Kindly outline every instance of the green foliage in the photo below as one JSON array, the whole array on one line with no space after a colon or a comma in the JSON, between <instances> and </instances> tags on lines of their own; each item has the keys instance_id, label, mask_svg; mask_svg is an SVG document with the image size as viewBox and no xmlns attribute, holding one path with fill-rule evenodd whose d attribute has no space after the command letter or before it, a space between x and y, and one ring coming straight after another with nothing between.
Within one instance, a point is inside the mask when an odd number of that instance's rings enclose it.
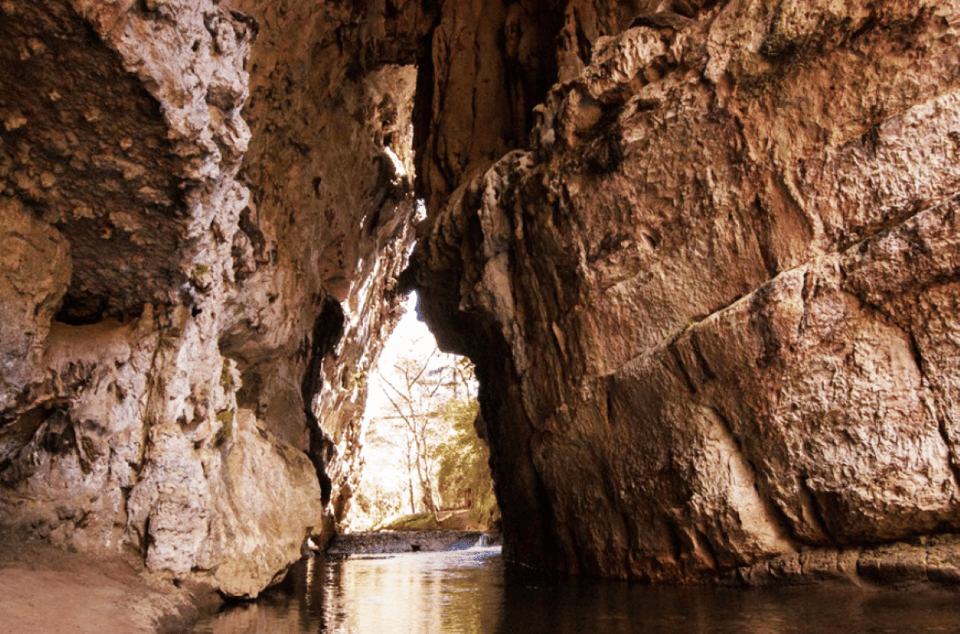
<instances>
[{"instance_id":1,"label":"green foliage","mask_svg":"<svg viewBox=\"0 0 960 634\"><path fill-rule=\"evenodd\" d=\"M490 529L498 513L489 466L489 449L477 434L474 424L479 408L477 401L471 398L464 400L452 399L446 402L441 410L441 416L449 426L449 432L436 449L439 465L437 481L443 505L448 508L470 508L469 519L472 524Z\"/></svg>"},{"instance_id":2,"label":"green foliage","mask_svg":"<svg viewBox=\"0 0 960 634\"><path fill-rule=\"evenodd\" d=\"M372 526L382 525L388 518L397 516L401 510L401 498L393 492L376 483L369 483L359 488L354 498L354 508L366 518L365 524Z\"/></svg>"},{"instance_id":3,"label":"green foliage","mask_svg":"<svg viewBox=\"0 0 960 634\"><path fill-rule=\"evenodd\" d=\"M499 516L489 469L489 452L485 444L477 435L474 424L479 408L475 397L476 381L472 364L465 358L444 357L435 347L428 355L399 357L387 373L381 372L379 379L390 408L385 415L374 419L366 431L366 446L382 460L392 460L398 476L388 481L380 480L379 490L373 490L377 476L363 478L360 486L366 490L365 520L380 519L388 506L396 505L412 515L427 511L433 521L432 528L437 528L444 522L466 521L472 527L491 528ZM382 495L390 495L390 500L378 499Z\"/></svg>"},{"instance_id":4,"label":"green foliage","mask_svg":"<svg viewBox=\"0 0 960 634\"><path fill-rule=\"evenodd\" d=\"M351 374L349 379L349 383L350 389L355 389L362 388L365 386L367 379L367 372L364 370L360 370Z\"/></svg>"},{"instance_id":5,"label":"green foliage","mask_svg":"<svg viewBox=\"0 0 960 634\"><path fill-rule=\"evenodd\" d=\"M436 529L438 526L436 519L432 513L419 513L417 514L407 515L392 519L388 524L378 527L382 530L405 531L428 530Z\"/></svg>"}]
</instances>

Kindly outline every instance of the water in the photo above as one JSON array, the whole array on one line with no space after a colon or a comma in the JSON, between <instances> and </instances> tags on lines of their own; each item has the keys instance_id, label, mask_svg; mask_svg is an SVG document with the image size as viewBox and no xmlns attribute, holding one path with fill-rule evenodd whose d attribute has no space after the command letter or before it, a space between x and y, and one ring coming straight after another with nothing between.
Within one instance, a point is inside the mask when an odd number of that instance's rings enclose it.
<instances>
[{"instance_id":1,"label":"water","mask_svg":"<svg viewBox=\"0 0 960 634\"><path fill-rule=\"evenodd\" d=\"M849 588L785 588L758 590L660 587L582 579L559 578L505 565L498 548L476 547L460 552L357 555L337 560L312 559L298 563L281 586L263 595L257 603L232 606L198 626L195 632L206 634L296 634L324 632L338 634L516 634L656 633L661 634L729 634L960 632L960 593L934 590L897 591Z\"/></svg>"}]
</instances>

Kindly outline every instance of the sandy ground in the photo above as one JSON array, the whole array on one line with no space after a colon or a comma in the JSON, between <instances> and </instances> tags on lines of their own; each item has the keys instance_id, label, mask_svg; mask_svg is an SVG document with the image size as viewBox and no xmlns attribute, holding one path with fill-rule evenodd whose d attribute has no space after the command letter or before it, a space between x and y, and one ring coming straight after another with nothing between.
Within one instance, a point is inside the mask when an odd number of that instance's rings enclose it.
<instances>
[{"instance_id":1,"label":"sandy ground","mask_svg":"<svg viewBox=\"0 0 960 634\"><path fill-rule=\"evenodd\" d=\"M186 632L200 615L201 610L214 609L218 601L212 593L198 589L175 588L172 584L146 578L137 573L132 563L119 555L97 558L66 552L40 542L22 539L0 529L0 632L23 634L47 634L51 633L82 634Z\"/></svg>"}]
</instances>

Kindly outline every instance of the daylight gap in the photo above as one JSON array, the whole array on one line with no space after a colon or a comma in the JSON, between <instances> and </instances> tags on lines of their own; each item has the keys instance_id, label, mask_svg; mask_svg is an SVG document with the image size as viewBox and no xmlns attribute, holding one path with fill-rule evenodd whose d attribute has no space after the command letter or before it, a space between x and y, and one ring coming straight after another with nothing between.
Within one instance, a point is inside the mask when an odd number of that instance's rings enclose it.
<instances>
[{"instance_id":1,"label":"daylight gap","mask_svg":"<svg viewBox=\"0 0 960 634\"><path fill-rule=\"evenodd\" d=\"M478 412L477 384L472 365L466 357L441 352L425 323L418 318L416 292L411 292L404 302L404 315L387 341L376 365L368 378L368 394L364 419L363 464L360 483L346 521L350 532L380 529L401 530L443 529L458 530L498 530L499 518L489 466L489 448L476 432L475 421Z\"/></svg>"}]
</instances>

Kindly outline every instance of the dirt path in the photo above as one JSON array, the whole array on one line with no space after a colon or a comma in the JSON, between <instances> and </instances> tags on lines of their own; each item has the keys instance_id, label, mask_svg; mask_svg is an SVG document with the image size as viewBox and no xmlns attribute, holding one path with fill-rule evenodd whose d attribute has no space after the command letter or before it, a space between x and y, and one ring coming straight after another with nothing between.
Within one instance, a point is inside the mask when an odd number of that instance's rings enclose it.
<instances>
[{"instance_id":1,"label":"dirt path","mask_svg":"<svg viewBox=\"0 0 960 634\"><path fill-rule=\"evenodd\" d=\"M199 615L198 605L210 606L215 599L210 595L199 592L192 593L161 582L151 582L138 574L131 563L118 555L100 559L63 551L43 543L20 539L7 532L0 532L0 631L22 634L47 634L51 633L80 634L186 632Z\"/></svg>"}]
</instances>

